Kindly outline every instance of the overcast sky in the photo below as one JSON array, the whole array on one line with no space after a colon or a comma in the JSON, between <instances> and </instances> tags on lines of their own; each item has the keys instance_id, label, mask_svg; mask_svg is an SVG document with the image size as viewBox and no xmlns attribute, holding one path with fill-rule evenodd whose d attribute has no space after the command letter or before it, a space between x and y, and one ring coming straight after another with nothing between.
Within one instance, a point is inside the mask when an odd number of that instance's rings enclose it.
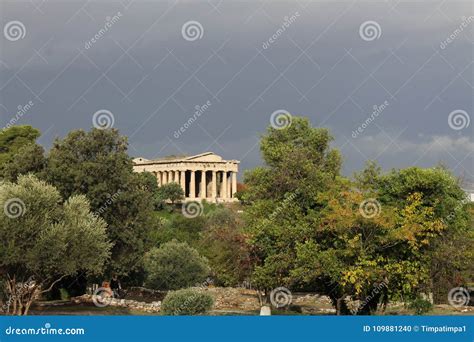
<instances>
[{"instance_id":1,"label":"overcast sky","mask_svg":"<svg viewBox=\"0 0 474 342\"><path fill-rule=\"evenodd\" d=\"M347 176L362 168L367 159L376 159L386 169L416 165L428 167L441 162L451 167L457 175L474 181L474 77L473 71L474 11L472 1L233 1L229 0L215 1L7 1L1 0L0 75L0 125L29 124L42 130L41 144L49 149L55 137L63 137L69 130L93 128L93 118L112 114L114 127L129 137L130 154L150 159L172 154L196 154L210 150L227 159L241 160L241 171L262 164L257 140L269 124L272 113L279 110L309 118L314 125L329 128L344 156L344 172ZM179 133L175 133L193 116L197 119ZM194 114L196 106L201 106L200 117ZM18 115L18 106L25 109Z\"/></svg>"}]
</instances>

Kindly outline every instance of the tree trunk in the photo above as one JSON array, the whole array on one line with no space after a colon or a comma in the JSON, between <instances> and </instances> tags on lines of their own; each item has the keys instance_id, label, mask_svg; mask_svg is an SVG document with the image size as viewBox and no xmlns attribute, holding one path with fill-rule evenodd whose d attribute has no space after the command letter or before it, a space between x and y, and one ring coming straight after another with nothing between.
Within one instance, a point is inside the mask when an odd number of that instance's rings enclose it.
<instances>
[{"instance_id":1,"label":"tree trunk","mask_svg":"<svg viewBox=\"0 0 474 342\"><path fill-rule=\"evenodd\" d=\"M40 289L38 285L33 281L29 280L25 282L17 282L15 277L12 278L8 277L5 285L7 297L8 297L4 307L5 314L10 315L27 315L29 311L31 305L36 299L40 293Z\"/></svg>"},{"instance_id":2,"label":"tree trunk","mask_svg":"<svg viewBox=\"0 0 474 342\"><path fill-rule=\"evenodd\" d=\"M350 315L351 313L344 299L346 295L339 296L335 296L337 295L333 294L329 296L332 302L332 303L336 310L336 315Z\"/></svg>"}]
</instances>

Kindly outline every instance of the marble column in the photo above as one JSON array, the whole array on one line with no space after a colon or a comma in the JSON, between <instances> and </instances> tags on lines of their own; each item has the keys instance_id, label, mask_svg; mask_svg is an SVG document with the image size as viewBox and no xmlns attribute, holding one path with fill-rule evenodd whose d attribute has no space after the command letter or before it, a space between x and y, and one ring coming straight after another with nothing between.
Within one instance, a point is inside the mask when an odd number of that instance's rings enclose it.
<instances>
[{"instance_id":1,"label":"marble column","mask_svg":"<svg viewBox=\"0 0 474 342\"><path fill-rule=\"evenodd\" d=\"M180 184L180 182L179 171L174 171L174 182L178 184Z\"/></svg>"},{"instance_id":2,"label":"marble column","mask_svg":"<svg viewBox=\"0 0 474 342\"><path fill-rule=\"evenodd\" d=\"M206 198L206 171L201 171L201 177L200 188L200 192L199 194L200 198Z\"/></svg>"},{"instance_id":3,"label":"marble column","mask_svg":"<svg viewBox=\"0 0 474 342\"><path fill-rule=\"evenodd\" d=\"M190 181L190 186L189 197L191 198L195 198L195 171L193 170L191 170Z\"/></svg>"},{"instance_id":4,"label":"marble column","mask_svg":"<svg viewBox=\"0 0 474 342\"><path fill-rule=\"evenodd\" d=\"M227 198L231 198L231 180L230 173L226 172L227 182Z\"/></svg>"},{"instance_id":5,"label":"marble column","mask_svg":"<svg viewBox=\"0 0 474 342\"><path fill-rule=\"evenodd\" d=\"M231 196L233 199L235 196L236 191L237 193L237 173L235 172L231 172L232 183L232 187Z\"/></svg>"},{"instance_id":6,"label":"marble column","mask_svg":"<svg viewBox=\"0 0 474 342\"><path fill-rule=\"evenodd\" d=\"M163 177L163 185L167 184L168 182L168 173L167 171L163 171L162 175Z\"/></svg>"},{"instance_id":7,"label":"marble column","mask_svg":"<svg viewBox=\"0 0 474 342\"><path fill-rule=\"evenodd\" d=\"M221 198L225 199L226 197L227 199L227 178L226 171L222 171L222 175L221 192Z\"/></svg>"},{"instance_id":8,"label":"marble column","mask_svg":"<svg viewBox=\"0 0 474 342\"><path fill-rule=\"evenodd\" d=\"M184 171L181 171L180 176L180 184L183 191L186 196L186 188L185 175L186 171L182 170Z\"/></svg>"},{"instance_id":9,"label":"marble column","mask_svg":"<svg viewBox=\"0 0 474 342\"><path fill-rule=\"evenodd\" d=\"M217 196L217 186L216 181L217 183L216 171L213 170L212 173L211 194L211 196L214 200Z\"/></svg>"}]
</instances>

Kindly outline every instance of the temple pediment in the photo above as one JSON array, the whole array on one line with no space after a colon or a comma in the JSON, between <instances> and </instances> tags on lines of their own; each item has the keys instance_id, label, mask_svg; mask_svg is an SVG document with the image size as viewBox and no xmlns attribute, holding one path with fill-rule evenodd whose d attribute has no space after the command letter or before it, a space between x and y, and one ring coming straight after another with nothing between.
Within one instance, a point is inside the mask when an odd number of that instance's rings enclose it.
<instances>
[{"instance_id":1,"label":"temple pediment","mask_svg":"<svg viewBox=\"0 0 474 342\"><path fill-rule=\"evenodd\" d=\"M185 158L185 160L190 161L196 161L209 162L213 162L222 161L223 159L222 157L212 152L207 152L205 153L204 153L192 156Z\"/></svg>"}]
</instances>

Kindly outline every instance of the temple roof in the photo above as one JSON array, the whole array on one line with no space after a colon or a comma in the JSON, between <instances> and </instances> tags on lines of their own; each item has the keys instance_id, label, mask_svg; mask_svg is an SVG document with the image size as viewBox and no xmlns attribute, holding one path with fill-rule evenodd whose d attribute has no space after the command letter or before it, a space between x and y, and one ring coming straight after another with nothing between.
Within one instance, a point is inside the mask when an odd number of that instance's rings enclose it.
<instances>
[{"instance_id":1,"label":"temple roof","mask_svg":"<svg viewBox=\"0 0 474 342\"><path fill-rule=\"evenodd\" d=\"M172 163L179 162L225 162L222 157L218 155L213 152L206 152L195 155L189 156L170 156L152 160L150 160L140 157L133 159L133 163L137 165L138 164L169 163L174 162ZM233 162L237 162L234 159Z\"/></svg>"}]
</instances>

